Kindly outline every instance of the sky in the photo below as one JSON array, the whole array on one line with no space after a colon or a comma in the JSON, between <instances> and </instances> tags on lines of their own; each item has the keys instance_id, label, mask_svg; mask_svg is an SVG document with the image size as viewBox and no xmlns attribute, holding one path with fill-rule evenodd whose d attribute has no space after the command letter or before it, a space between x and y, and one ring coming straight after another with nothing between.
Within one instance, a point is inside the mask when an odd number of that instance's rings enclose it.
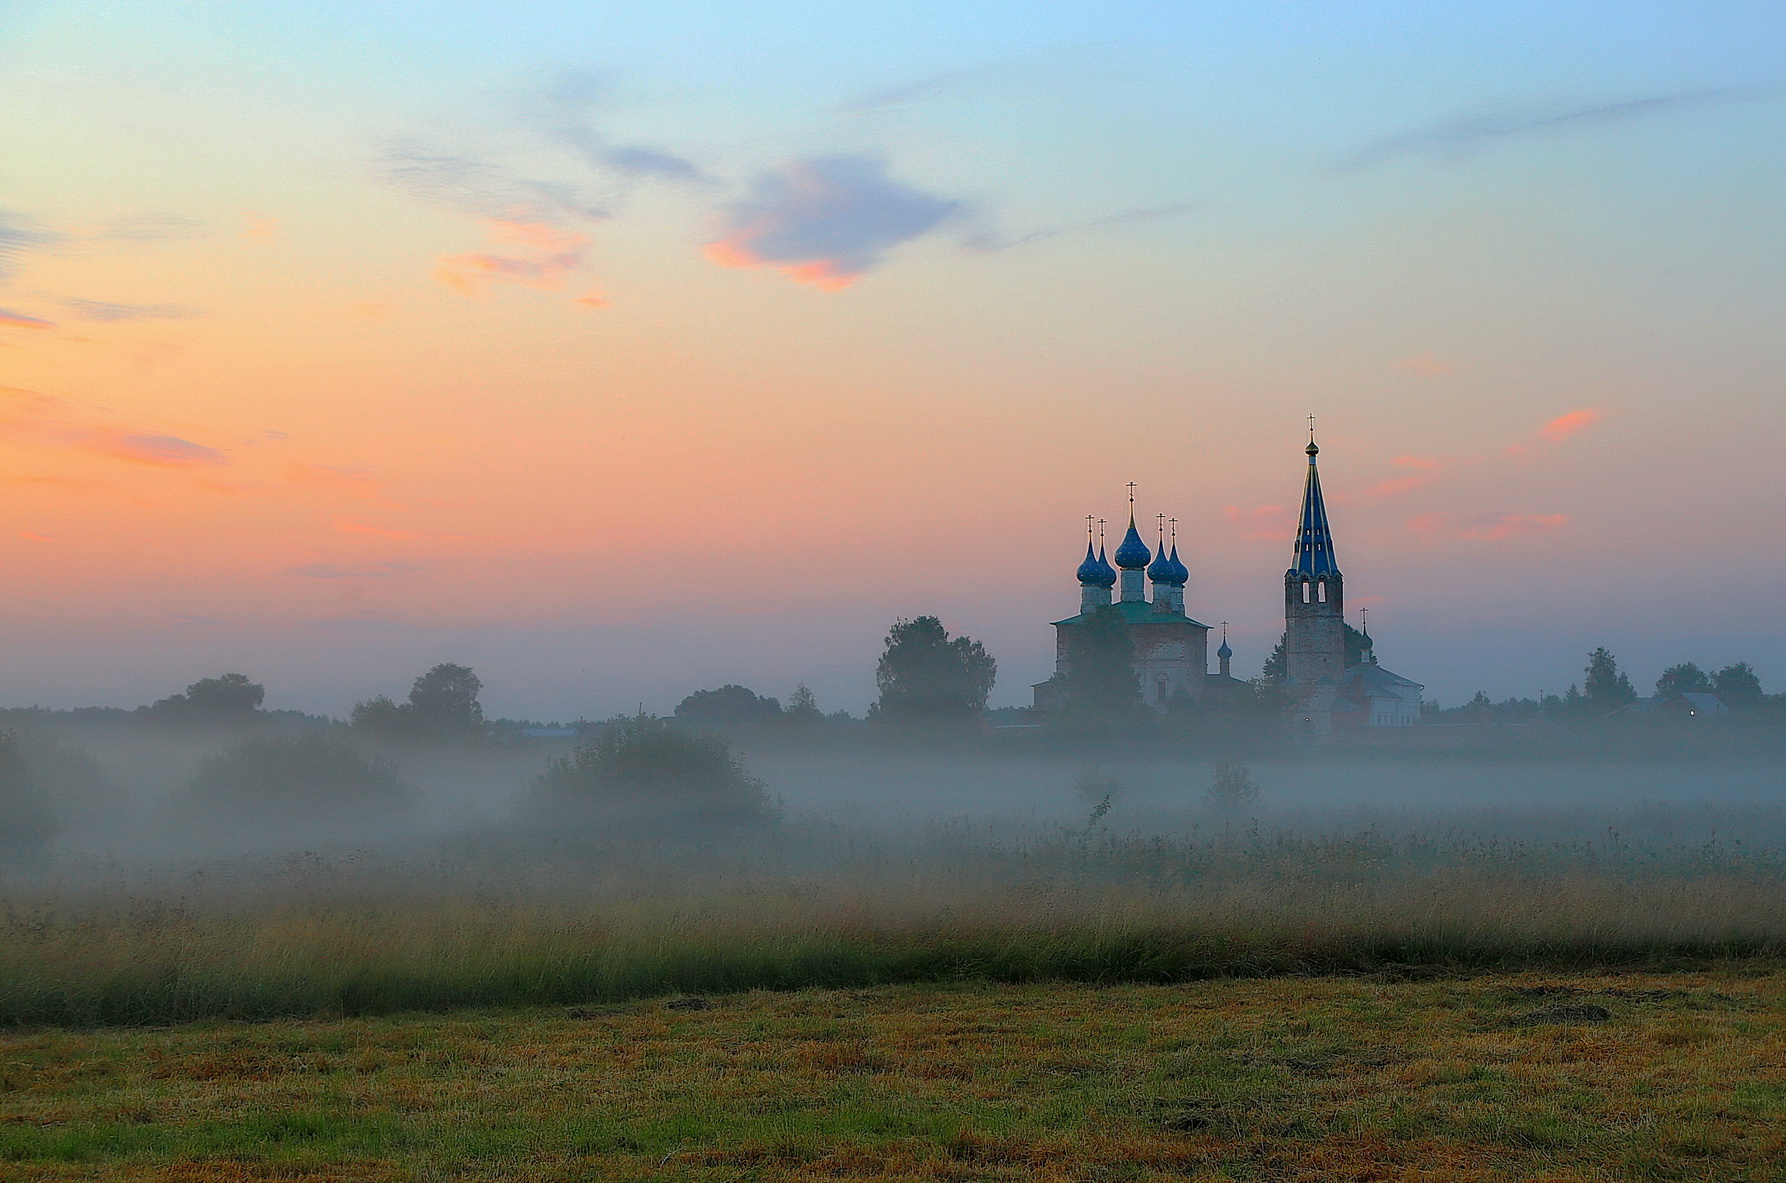
<instances>
[{"instance_id":1,"label":"sky","mask_svg":"<svg viewBox=\"0 0 1786 1183\"><path fill-rule=\"evenodd\" d=\"M228 669L265 683L268 706L338 714L444 660L474 665L489 714L552 720L671 708L688 691L735 681L780 698L804 681L826 709L864 710L892 620L927 613L984 642L1000 663L994 705L1022 705L1053 666L1051 621L1074 613L1087 513L1123 526L1128 481L1144 527L1175 516L1193 617L1230 628L1237 672L1253 673L1278 636L1308 415L1317 415L1323 476L1350 608L1368 608L1379 659L1442 702L1563 691L1601 644L1644 686L1672 661L1753 662L1768 690L1786 690L1781 523L1786 357L1786 7L1760 3L791 3L310 3L0 0L0 706L137 705Z\"/></svg>"}]
</instances>

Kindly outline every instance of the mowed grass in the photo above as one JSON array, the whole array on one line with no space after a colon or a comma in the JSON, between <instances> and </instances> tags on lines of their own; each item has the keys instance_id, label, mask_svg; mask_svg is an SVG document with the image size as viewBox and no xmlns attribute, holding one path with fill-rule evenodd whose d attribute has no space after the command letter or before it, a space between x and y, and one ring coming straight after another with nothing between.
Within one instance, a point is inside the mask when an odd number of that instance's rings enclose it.
<instances>
[{"instance_id":1,"label":"mowed grass","mask_svg":"<svg viewBox=\"0 0 1786 1183\"><path fill-rule=\"evenodd\" d=\"M713 995L706 1010L645 1001L569 1011L560 1008L160 1028L14 1031L0 1037L0 1176L8 1180L468 1180L1081 1179L1782 1180L1786 1167L1786 969L1746 962L1700 972L1480 975L1409 981L1375 977L1286 977L1163 985L963 984Z\"/></svg>"}]
</instances>

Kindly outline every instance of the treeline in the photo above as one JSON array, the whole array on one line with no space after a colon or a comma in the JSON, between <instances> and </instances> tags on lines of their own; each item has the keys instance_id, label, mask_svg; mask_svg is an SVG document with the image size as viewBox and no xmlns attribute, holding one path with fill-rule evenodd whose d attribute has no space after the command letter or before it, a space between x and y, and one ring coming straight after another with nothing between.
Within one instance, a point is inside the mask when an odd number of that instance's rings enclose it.
<instances>
[{"instance_id":1,"label":"treeline","mask_svg":"<svg viewBox=\"0 0 1786 1183\"><path fill-rule=\"evenodd\" d=\"M1565 693L1493 701L1481 690L1463 706L1444 710L1435 703L1427 704L1429 716L1439 721L1543 721L1580 724L1615 721L1627 718L1669 717L1671 705L1680 718L1701 721L1727 717L1759 723L1786 723L1786 693L1767 694L1752 664L1742 660L1709 672L1692 661L1667 666L1656 679L1651 695L1641 695L1628 674L1620 669L1616 657L1603 646L1588 654L1582 682L1570 685Z\"/></svg>"}]
</instances>

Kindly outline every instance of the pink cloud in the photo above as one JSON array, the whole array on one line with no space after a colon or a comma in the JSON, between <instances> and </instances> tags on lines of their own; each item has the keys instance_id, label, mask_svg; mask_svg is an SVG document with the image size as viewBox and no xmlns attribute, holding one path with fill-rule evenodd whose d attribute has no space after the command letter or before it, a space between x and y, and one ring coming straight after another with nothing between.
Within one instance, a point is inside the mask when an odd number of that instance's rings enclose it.
<instances>
[{"instance_id":1,"label":"pink cloud","mask_svg":"<svg viewBox=\"0 0 1786 1183\"><path fill-rule=\"evenodd\" d=\"M239 233L243 239L265 241L278 237L282 230L282 222L279 218L265 216L247 215L243 220Z\"/></svg>"},{"instance_id":2,"label":"pink cloud","mask_svg":"<svg viewBox=\"0 0 1786 1183\"><path fill-rule=\"evenodd\" d=\"M32 391L9 388L0 390L0 433L38 445L73 449L128 462L164 468L197 468L228 464L228 457L217 449L174 435L91 423L89 413L66 401Z\"/></svg>"},{"instance_id":3,"label":"pink cloud","mask_svg":"<svg viewBox=\"0 0 1786 1183\"><path fill-rule=\"evenodd\" d=\"M335 521L334 528L339 532L365 535L390 540L406 541L415 539L420 536L414 532L388 529L375 526L352 519L343 518Z\"/></svg>"},{"instance_id":4,"label":"pink cloud","mask_svg":"<svg viewBox=\"0 0 1786 1183\"><path fill-rule=\"evenodd\" d=\"M1429 352L1423 352L1399 359L1391 364L1395 369L1424 376L1439 376L1455 372L1457 368L1455 363Z\"/></svg>"},{"instance_id":5,"label":"pink cloud","mask_svg":"<svg viewBox=\"0 0 1786 1183\"><path fill-rule=\"evenodd\" d=\"M1599 422L1603 416L1601 410L1590 408L1584 408L1561 415L1544 424L1539 433L1540 437L1550 443L1560 442Z\"/></svg>"},{"instance_id":6,"label":"pink cloud","mask_svg":"<svg viewBox=\"0 0 1786 1183\"><path fill-rule=\"evenodd\" d=\"M1506 514L1467 528L1460 532L1459 537L1474 540L1496 540L1521 535L1553 531L1566 527L1570 521L1569 514Z\"/></svg>"},{"instance_id":7,"label":"pink cloud","mask_svg":"<svg viewBox=\"0 0 1786 1183\"><path fill-rule=\"evenodd\" d=\"M1227 518L1239 531L1242 538L1260 540L1282 541L1293 537L1295 532L1294 512L1287 506L1266 505L1244 510L1238 506L1227 506L1224 511Z\"/></svg>"},{"instance_id":8,"label":"pink cloud","mask_svg":"<svg viewBox=\"0 0 1786 1183\"><path fill-rule=\"evenodd\" d=\"M1476 541L1494 541L1524 535L1549 532L1565 528L1571 520L1568 514L1517 514L1481 515L1461 520L1453 513L1441 511L1419 515L1408 520L1406 526L1408 530L1431 539L1441 536Z\"/></svg>"},{"instance_id":9,"label":"pink cloud","mask_svg":"<svg viewBox=\"0 0 1786 1183\"><path fill-rule=\"evenodd\" d=\"M1529 458L1537 448L1557 445L1596 424L1604 417L1603 412L1595 408L1582 408L1556 417L1543 424L1528 440L1510 445L1507 449L1508 456Z\"/></svg>"},{"instance_id":10,"label":"pink cloud","mask_svg":"<svg viewBox=\"0 0 1786 1183\"><path fill-rule=\"evenodd\" d=\"M587 237L543 224L489 219L485 225L493 241L520 248L516 253L475 252L438 257L432 278L468 297L480 296L491 283L509 283L546 290L561 288L566 275L581 266Z\"/></svg>"}]
</instances>

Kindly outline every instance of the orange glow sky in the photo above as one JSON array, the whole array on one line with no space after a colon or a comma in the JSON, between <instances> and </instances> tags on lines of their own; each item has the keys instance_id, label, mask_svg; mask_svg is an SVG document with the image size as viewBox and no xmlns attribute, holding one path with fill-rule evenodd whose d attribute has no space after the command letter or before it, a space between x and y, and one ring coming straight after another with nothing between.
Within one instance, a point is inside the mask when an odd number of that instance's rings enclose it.
<instances>
[{"instance_id":1,"label":"orange glow sky","mask_svg":"<svg viewBox=\"0 0 1786 1183\"><path fill-rule=\"evenodd\" d=\"M492 714L590 718L732 680L780 697L805 679L827 709L865 707L880 637L895 616L929 612L987 642L1002 666L994 703L1022 703L1053 662L1049 621L1074 611L1083 514L1117 518L1130 479L1143 517L1177 515L1193 616L1231 623L1241 672L1252 673L1276 637L1305 414L1317 413L1339 558L1386 662L1442 700L1564 689L1593 645L1612 646L1642 686L1668 661L1754 661L1769 690L1786 689L1786 635L1778 621L1783 245L1779 15L1710 19L1689 6L1483 6L1362 26L1337 5L1286 41L1272 11L1196 19L1177 6L1012 8L893 5L871 16L771 4L753 17L673 4L633 17L571 7L318 6L301 22L281 7L41 3L0 14L0 524L4 705L136 704L229 668L266 682L271 706L339 713L445 659L477 667Z\"/></svg>"}]
</instances>

